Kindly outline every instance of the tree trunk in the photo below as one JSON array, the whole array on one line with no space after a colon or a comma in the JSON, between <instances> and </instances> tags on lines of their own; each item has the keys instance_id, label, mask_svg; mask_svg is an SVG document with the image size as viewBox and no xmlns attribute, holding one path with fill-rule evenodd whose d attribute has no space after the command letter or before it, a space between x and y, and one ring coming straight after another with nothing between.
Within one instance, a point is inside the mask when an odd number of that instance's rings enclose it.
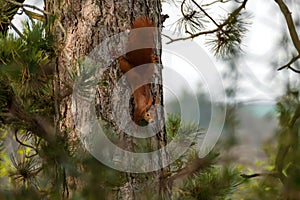
<instances>
[{"instance_id":1,"label":"tree trunk","mask_svg":"<svg viewBox=\"0 0 300 200\"><path fill-rule=\"evenodd\" d=\"M45 10L54 14L48 18L49 21L54 20L54 24L49 31L53 33L57 42L57 50L56 77L54 82L56 95L56 124L60 133L66 135L72 151L76 152L76 144L80 138L88 138L90 133L77 128L78 120L86 122L93 120L101 121L119 141L116 145L130 152L140 152L145 150L146 145L149 151L158 150L167 143L166 138L166 134L164 126L164 114L162 109L157 109L157 117L155 122L150 131L158 130L154 135L145 142L127 135L124 127L127 127L128 118L128 101L132 93L127 88L121 87L117 90L116 96L111 94L115 89L121 75L117 61L110 63L113 59L114 55L120 48L118 38L112 42L105 42L109 36L128 30L135 19L141 16L146 16L152 19L161 28L162 26L160 22L161 4L159 0L149 1L140 0L132 1L106 1L84 0L73 1L67 0L56 1L54 0L46 0L45 6ZM152 160L153 163L146 167L154 167L159 170L142 175L134 173L131 169L127 169L127 181L118 191L118 199L140 199L145 191L148 190L150 184L153 190L162 197L168 198L169 193L167 192L169 188L165 186L162 180L167 168L161 169L163 161L169 158L166 153L161 153L160 159ZM91 98L95 101L95 106L88 105L90 101L86 101L74 98L74 90L77 90L82 85L76 85L75 81L82 72L82 67L89 58L97 61L97 73L101 72L101 80L97 80L98 87L93 88L97 95ZM163 106L162 89L162 68L160 64L155 68L153 84L151 84L151 91L159 97L159 105ZM118 155L114 152L107 153L113 156L111 160L126 159L129 164L132 160L131 156ZM161 45L161 40L159 33L156 46L160 49ZM96 118L88 116L94 109L97 116ZM86 140L81 140L86 147L90 144L88 139ZM80 183L75 181L72 183L80 187ZM160 58L161 50L155 51ZM126 80L121 80L120 85L125 84ZM101 151L102 145L95 148ZM130 101L130 108L132 108L133 101ZM137 131L145 131L146 129L141 128ZM75 118L79 116L85 116L80 119ZM77 110L80 106L82 110ZM109 64L108 68L104 67ZM119 119L119 122L114 119Z\"/></svg>"}]
</instances>

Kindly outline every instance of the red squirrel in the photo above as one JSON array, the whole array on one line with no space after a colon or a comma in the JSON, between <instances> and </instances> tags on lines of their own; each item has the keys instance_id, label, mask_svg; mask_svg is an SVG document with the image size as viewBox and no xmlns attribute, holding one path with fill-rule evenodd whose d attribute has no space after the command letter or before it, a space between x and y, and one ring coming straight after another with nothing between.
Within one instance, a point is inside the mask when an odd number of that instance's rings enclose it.
<instances>
[{"instance_id":1,"label":"red squirrel","mask_svg":"<svg viewBox=\"0 0 300 200\"><path fill-rule=\"evenodd\" d=\"M157 63L157 55L154 54L154 48L156 36L155 25L152 20L146 17L138 17L134 22L131 28L131 31L128 38L126 50L126 55L118 58L121 71L125 74L127 71L126 77L133 91L134 107L133 119L135 123L139 125L141 122L141 120L145 120L148 124L154 121L155 115L154 107L152 107L154 100L150 89L150 85L154 71L155 63ZM145 46L150 48L139 48L140 44L141 45ZM137 28L148 28L153 27L152 29L147 29L145 30ZM136 68L141 65L145 65L141 68Z\"/></svg>"}]
</instances>

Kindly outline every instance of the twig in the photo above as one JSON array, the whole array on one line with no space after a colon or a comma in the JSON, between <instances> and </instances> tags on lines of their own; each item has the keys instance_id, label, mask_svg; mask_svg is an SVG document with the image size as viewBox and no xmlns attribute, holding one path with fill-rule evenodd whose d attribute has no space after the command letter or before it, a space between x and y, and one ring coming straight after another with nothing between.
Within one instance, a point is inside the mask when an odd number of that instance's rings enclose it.
<instances>
[{"instance_id":1,"label":"twig","mask_svg":"<svg viewBox=\"0 0 300 200\"><path fill-rule=\"evenodd\" d=\"M30 20L32 18L40 21L44 21L42 22L46 21L45 16L46 15L42 15L28 10L24 8L23 7L23 11L27 14L26 15L30 17Z\"/></svg>"},{"instance_id":2,"label":"twig","mask_svg":"<svg viewBox=\"0 0 300 200\"><path fill-rule=\"evenodd\" d=\"M235 184L233 187L236 187L244 183L249 179L259 177L266 176L267 178L267 176L275 178L280 178L280 175L277 173L255 173L253 174L243 174L239 175L243 178L244 178L244 179Z\"/></svg>"},{"instance_id":3,"label":"twig","mask_svg":"<svg viewBox=\"0 0 300 200\"><path fill-rule=\"evenodd\" d=\"M66 42L67 33L60 21L58 21L58 26L61 30L63 33L63 38L61 42L64 43Z\"/></svg>"},{"instance_id":4,"label":"twig","mask_svg":"<svg viewBox=\"0 0 300 200\"><path fill-rule=\"evenodd\" d=\"M167 38L167 39L171 40L173 39L169 36L165 34L163 34L161 35Z\"/></svg>"},{"instance_id":5,"label":"twig","mask_svg":"<svg viewBox=\"0 0 300 200\"><path fill-rule=\"evenodd\" d=\"M240 176L246 179L250 179L252 178L264 176L268 176L276 178L279 178L279 175L276 173L255 173L253 174L248 174L250 175L246 174L241 174Z\"/></svg>"},{"instance_id":6,"label":"twig","mask_svg":"<svg viewBox=\"0 0 300 200\"><path fill-rule=\"evenodd\" d=\"M190 36L179 38L174 39L170 39L170 41L165 44L169 44L177 41L184 40L192 39L198 36L202 35L211 34L216 32L220 29L218 27L217 29L209 30L210 31L205 31L194 34Z\"/></svg>"},{"instance_id":7,"label":"twig","mask_svg":"<svg viewBox=\"0 0 300 200\"><path fill-rule=\"evenodd\" d=\"M49 14L47 15L52 14L39 8L33 5L25 4L21 3L11 0L5 0L5 1L18 6L21 7L26 7L34 9L39 11L44 14Z\"/></svg>"},{"instance_id":8,"label":"twig","mask_svg":"<svg viewBox=\"0 0 300 200\"><path fill-rule=\"evenodd\" d=\"M298 70L290 66L288 68L296 73L300 73L300 70Z\"/></svg>"},{"instance_id":9,"label":"twig","mask_svg":"<svg viewBox=\"0 0 300 200\"><path fill-rule=\"evenodd\" d=\"M228 33L226 33L223 29L224 25L220 25L206 12L198 3L193 0L191 0L204 14L206 16L218 27L218 31L219 30L229 37Z\"/></svg>"},{"instance_id":10,"label":"twig","mask_svg":"<svg viewBox=\"0 0 300 200\"><path fill-rule=\"evenodd\" d=\"M13 31L17 31L16 32L20 37L21 38L24 40L26 40L26 37L18 30L16 26L15 27L13 23L10 24L10 26L15 30Z\"/></svg>"},{"instance_id":11,"label":"twig","mask_svg":"<svg viewBox=\"0 0 300 200\"><path fill-rule=\"evenodd\" d=\"M217 32L221 30L221 28L229 24L232 18L237 16L241 11L243 9L244 9L248 0L244 0L242 4L230 14L226 20L221 24L217 25L218 28L207 31L205 31L199 32L190 36L173 39L169 39L171 40L165 44L169 44L177 41L184 40L192 39L201 35L211 34ZM216 21L215 23L217 24Z\"/></svg>"},{"instance_id":12,"label":"twig","mask_svg":"<svg viewBox=\"0 0 300 200\"><path fill-rule=\"evenodd\" d=\"M26 158L31 158L38 155L38 152L34 152L36 153L29 155L25 155Z\"/></svg>"},{"instance_id":13,"label":"twig","mask_svg":"<svg viewBox=\"0 0 300 200\"><path fill-rule=\"evenodd\" d=\"M37 152L37 149L34 147L30 145L24 143L18 138L17 133L17 129L15 132L15 138L17 142L21 145L32 149Z\"/></svg>"},{"instance_id":14,"label":"twig","mask_svg":"<svg viewBox=\"0 0 300 200\"><path fill-rule=\"evenodd\" d=\"M181 9L181 13L184 17L186 19L190 20L196 13L196 11L193 11L193 13L188 15L185 14L184 9L184 5L186 0L182 0L184 1L182 2L180 7Z\"/></svg>"},{"instance_id":15,"label":"twig","mask_svg":"<svg viewBox=\"0 0 300 200\"><path fill-rule=\"evenodd\" d=\"M216 0L210 3L204 4L203 5L201 5L205 7L210 6L216 3L226 3L230 1L228 0Z\"/></svg>"},{"instance_id":16,"label":"twig","mask_svg":"<svg viewBox=\"0 0 300 200\"><path fill-rule=\"evenodd\" d=\"M299 55L300 53L300 43L299 39L295 26L291 13L288 8L286 4L281 0L275 0L275 1L278 5L285 18L289 31L292 41L294 45L298 52Z\"/></svg>"},{"instance_id":17,"label":"twig","mask_svg":"<svg viewBox=\"0 0 300 200\"><path fill-rule=\"evenodd\" d=\"M279 71L285 68L289 68L292 63L293 63L300 58L300 54L294 57L285 65L277 69L277 71Z\"/></svg>"},{"instance_id":18,"label":"twig","mask_svg":"<svg viewBox=\"0 0 300 200\"><path fill-rule=\"evenodd\" d=\"M204 14L206 16L219 28L221 29L220 25L204 10L198 3L193 0L191 0Z\"/></svg>"}]
</instances>

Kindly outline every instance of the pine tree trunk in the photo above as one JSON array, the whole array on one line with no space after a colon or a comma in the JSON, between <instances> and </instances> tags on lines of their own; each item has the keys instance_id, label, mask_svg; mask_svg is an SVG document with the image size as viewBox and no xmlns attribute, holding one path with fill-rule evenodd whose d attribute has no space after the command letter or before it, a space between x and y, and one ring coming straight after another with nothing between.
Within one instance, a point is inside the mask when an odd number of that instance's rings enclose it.
<instances>
[{"instance_id":1,"label":"pine tree trunk","mask_svg":"<svg viewBox=\"0 0 300 200\"><path fill-rule=\"evenodd\" d=\"M75 153L78 140L74 119L72 112L72 93L74 82L74 78L72 74L78 73L80 67L79 64L96 47L109 36L130 29L133 20L139 16L147 16L153 19L161 28L160 19L161 5L159 0L147 1L142 0L130 1L108 1L80 0L76 1L66 0L57 1L53 0L46 0L45 8L48 12L53 13L55 17L49 17L49 21L54 20L54 24L49 31L53 33L57 42L57 49L56 78L54 82L56 93L56 122L59 132L68 136L69 145ZM128 103L128 91L119 91L119 94L124 94L127 98L119 96L117 101L112 99L111 93L121 75L117 62L113 62L108 69L104 73L96 91L97 91L95 98L96 106L96 113L99 119L106 122L113 132L121 141L118 145L129 151L138 151L134 148L139 145L139 140L127 135L115 121L111 110L124 110ZM127 182L119 189L118 196L119 199L141 199L144 192L149 189L148 185L150 179L154 191L162 197L168 198L168 192L169 188L162 182L163 176L168 168L164 169L142 175L131 173L127 173ZM159 104L163 106L162 89L162 78L161 67L156 67L154 74L154 83L151 89L159 97ZM157 134L149 139L150 143L150 150L159 149L167 143L164 125ZM110 54L115 48L114 44L107 44L106 51L100 56L103 58L112 59L106 53ZM162 109L157 114L157 124L164 124L164 114ZM154 161L154 165L162 166L163 159L167 159L167 153L159 160ZM160 35L159 33L157 46L160 50ZM75 181L72 183L80 187L80 183ZM111 106L112 101L117 102L112 107ZM119 119L123 119L122 113L120 113ZM158 49L157 53L160 58L160 52ZM90 112L87 108L86 112Z\"/></svg>"}]
</instances>

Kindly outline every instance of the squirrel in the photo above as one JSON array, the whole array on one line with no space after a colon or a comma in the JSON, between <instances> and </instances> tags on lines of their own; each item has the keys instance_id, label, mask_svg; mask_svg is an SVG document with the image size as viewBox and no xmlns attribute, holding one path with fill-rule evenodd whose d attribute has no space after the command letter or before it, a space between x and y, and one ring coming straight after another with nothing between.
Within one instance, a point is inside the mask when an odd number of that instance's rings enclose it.
<instances>
[{"instance_id":1,"label":"squirrel","mask_svg":"<svg viewBox=\"0 0 300 200\"><path fill-rule=\"evenodd\" d=\"M128 38L126 50L127 53L125 55L118 58L120 68L123 74L126 74L126 77L133 91L134 108L133 117L133 121L139 126L144 120L147 124L153 122L155 117L155 111L152 105L158 101L154 99L150 88L150 84L154 71L155 63L159 62L158 61L157 55L154 54L154 48L156 32L155 29L145 30L141 29L141 32L138 28L156 27L152 20L147 17L138 17L134 22L131 28L131 31ZM142 45L148 48L142 48L138 45ZM141 69L137 67L142 66Z\"/></svg>"}]
</instances>

